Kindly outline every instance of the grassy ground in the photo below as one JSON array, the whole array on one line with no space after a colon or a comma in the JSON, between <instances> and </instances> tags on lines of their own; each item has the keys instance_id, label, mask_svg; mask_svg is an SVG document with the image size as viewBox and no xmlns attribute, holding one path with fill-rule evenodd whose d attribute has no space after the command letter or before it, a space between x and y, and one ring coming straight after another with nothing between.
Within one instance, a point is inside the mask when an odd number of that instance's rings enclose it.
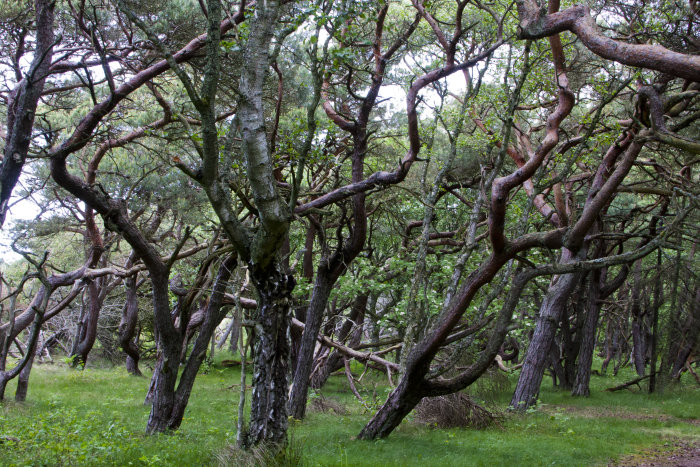
<instances>
[{"instance_id":1,"label":"grassy ground","mask_svg":"<svg viewBox=\"0 0 700 467\"><path fill-rule=\"evenodd\" d=\"M700 442L700 390L688 384L660 396L631 391L608 393L601 390L630 378L631 374L623 372L617 378L594 376L592 397L572 399L567 393L555 391L547 380L543 385L540 407L524 415L507 415L502 427L480 430L458 429L433 429L420 425L410 417L386 440L364 442L353 439L387 392L382 380L365 383L366 408L358 403L347 388L343 377L333 377L322 395L346 407L347 413L342 415L312 411L303 423L293 422L291 430L295 445L303 450L305 465L361 466L570 465L605 465L612 460L681 443L696 445ZM147 436L143 434L149 410L142 404L149 378L131 378L122 368L75 371L60 365L38 365L33 372L27 403L20 405L8 401L0 406L0 465L217 465L225 448L234 438L240 372L236 369L213 366L198 377L182 428L173 435ZM514 378L482 386L480 394L502 409L506 408ZM12 384L6 393L11 397L15 388Z\"/></svg>"}]
</instances>

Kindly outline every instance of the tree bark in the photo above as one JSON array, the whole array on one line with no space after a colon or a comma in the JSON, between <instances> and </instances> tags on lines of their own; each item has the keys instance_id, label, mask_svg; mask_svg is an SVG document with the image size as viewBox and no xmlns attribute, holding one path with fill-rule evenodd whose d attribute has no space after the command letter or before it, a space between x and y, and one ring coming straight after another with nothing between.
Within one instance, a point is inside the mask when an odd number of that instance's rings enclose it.
<instances>
[{"instance_id":1,"label":"tree bark","mask_svg":"<svg viewBox=\"0 0 700 467\"><path fill-rule=\"evenodd\" d=\"M603 271L597 270L591 272L591 276L589 282L586 314L584 324L581 331L580 346L576 371L576 376L572 391L572 395L577 396L590 396L590 391L589 386L592 368L593 357L596 341L596 334L601 306L600 300L601 296L600 289Z\"/></svg>"},{"instance_id":2,"label":"tree bark","mask_svg":"<svg viewBox=\"0 0 700 467\"><path fill-rule=\"evenodd\" d=\"M584 299L590 278L588 273L585 274L581 274L579 283L573 294L572 298L562 311L562 315L559 325L559 331L560 338L554 341L555 345L559 341L559 353L561 356L563 377L560 381L559 388L567 390L572 390L575 380L577 366L576 364L580 349L582 331L586 316L586 300ZM573 316L568 315L571 309L575 310Z\"/></svg>"},{"instance_id":3,"label":"tree bark","mask_svg":"<svg viewBox=\"0 0 700 467\"><path fill-rule=\"evenodd\" d=\"M256 336L254 358L253 391L251 401L251 412L247 445L254 445L264 442L276 444L285 443L288 422L287 411L287 377L289 368L288 363L290 349L289 334L291 303L291 293L295 284L293 277L282 273L275 269L263 271L252 270L252 279L258 293L258 307L256 313Z\"/></svg>"},{"instance_id":4,"label":"tree bark","mask_svg":"<svg viewBox=\"0 0 700 467\"><path fill-rule=\"evenodd\" d=\"M27 73L17 85L10 95L8 101L8 116L7 120L8 128L4 156L0 165L0 229L4 224L12 192L19 178L27 156L32 137L33 126L38 102L41 96L51 63L55 43L53 26L54 18L55 0L36 0L34 4L36 19L36 47L31 65Z\"/></svg>"},{"instance_id":5,"label":"tree bark","mask_svg":"<svg viewBox=\"0 0 700 467\"><path fill-rule=\"evenodd\" d=\"M174 392L179 366L179 360L182 341L171 320L168 293L168 269L161 271L151 271L151 277L155 323L158 333L159 356L161 363L156 369L153 379L153 395L151 409L146 428L148 434L167 431L169 427L169 420L174 402Z\"/></svg>"},{"instance_id":6,"label":"tree bark","mask_svg":"<svg viewBox=\"0 0 700 467\"><path fill-rule=\"evenodd\" d=\"M364 427L358 435L358 439L371 440L379 438L386 438L416 406L424 396L425 392L420 380L412 380L408 378L402 378L397 386L391 393L380 409Z\"/></svg>"},{"instance_id":7,"label":"tree bark","mask_svg":"<svg viewBox=\"0 0 700 467\"><path fill-rule=\"evenodd\" d=\"M644 376L645 372L645 366L646 348L643 329L643 321L642 317L640 293L642 278L642 274L641 270L642 266L641 260L638 260L635 265L634 283L631 295L631 307L630 312L632 319L632 342L633 340L632 357L633 363L638 376Z\"/></svg>"},{"instance_id":8,"label":"tree bark","mask_svg":"<svg viewBox=\"0 0 700 467\"><path fill-rule=\"evenodd\" d=\"M316 227L314 223L310 222L306 230L303 259L302 262L302 277L309 282L313 282L314 276L313 253L314 241L316 234ZM299 362L299 354L303 333L293 328L291 336L292 341L291 356L291 360L292 368L296 369ZM294 310L295 318L302 322L306 322L306 315L308 307L309 294L299 300L299 304L295 306Z\"/></svg>"},{"instance_id":9,"label":"tree bark","mask_svg":"<svg viewBox=\"0 0 700 467\"><path fill-rule=\"evenodd\" d=\"M517 2L520 22L518 33L519 37L525 39L538 39L568 30L575 34L589 50L599 56L631 66L655 70L692 81L700 82L700 57L692 55L675 52L658 45L628 43L611 39L601 33L590 13L590 7L583 5L575 5L561 12L545 12L535 0L522 0Z\"/></svg>"},{"instance_id":10,"label":"tree bark","mask_svg":"<svg viewBox=\"0 0 700 467\"><path fill-rule=\"evenodd\" d=\"M678 248L673 268L673 272L671 288L671 295L670 314L665 333L666 347L666 352L662 359L657 379L658 389L663 392L671 377L672 367L678 356L682 332L680 328L681 324L681 311L678 305L678 292L680 279L681 259L681 252Z\"/></svg>"},{"instance_id":11,"label":"tree bark","mask_svg":"<svg viewBox=\"0 0 700 467\"><path fill-rule=\"evenodd\" d=\"M680 378L680 374L693 351L698 348L698 344L700 341L700 287L696 286L694 294L688 304L688 316L683 327L683 333L676 357L671 370L671 376L676 379Z\"/></svg>"},{"instance_id":12,"label":"tree bark","mask_svg":"<svg viewBox=\"0 0 700 467\"><path fill-rule=\"evenodd\" d=\"M318 270L310 302L307 310L304 331L302 335L294 378L288 404L290 416L298 420L302 420L305 414L309 383L309 378L311 374L318 334L321 326L326 307L335 279L329 270L327 261L322 261Z\"/></svg>"},{"instance_id":13,"label":"tree bark","mask_svg":"<svg viewBox=\"0 0 700 467\"><path fill-rule=\"evenodd\" d=\"M650 394L656 392L656 382L658 351L659 319L659 311L663 301L662 294L663 290L662 285L662 252L660 248L657 252L657 263L654 291L654 297L652 307L652 326L650 374L648 391Z\"/></svg>"},{"instance_id":14,"label":"tree bark","mask_svg":"<svg viewBox=\"0 0 700 467\"><path fill-rule=\"evenodd\" d=\"M118 329L118 337L120 346L126 354L126 367L128 372L135 376L143 376L138 366L140 355L138 347L134 340L138 319L137 275L135 275L126 279L126 302L124 307L122 317Z\"/></svg>"},{"instance_id":15,"label":"tree bark","mask_svg":"<svg viewBox=\"0 0 700 467\"><path fill-rule=\"evenodd\" d=\"M102 303L98 286L95 280L91 280L87 287L88 297L88 311L81 326L80 338L71 354L72 360L72 366L83 368L87 362L88 355L94 345L97 335L97 326Z\"/></svg>"},{"instance_id":16,"label":"tree bark","mask_svg":"<svg viewBox=\"0 0 700 467\"><path fill-rule=\"evenodd\" d=\"M176 390L174 403L168 424L169 429L173 430L178 429L182 422L197 373L206 355L208 345L217 327L226 315L226 311L222 306L224 296L232 272L236 265L236 256L232 255L226 258L220 265L210 299L208 303L203 322L189 358L186 363Z\"/></svg>"},{"instance_id":17,"label":"tree bark","mask_svg":"<svg viewBox=\"0 0 700 467\"><path fill-rule=\"evenodd\" d=\"M27 361L18 376L15 394L15 402L25 402L28 393L29 379L34 360L35 360L37 350L36 343L28 345L26 356ZM35 340L38 339L38 332L35 338Z\"/></svg>"},{"instance_id":18,"label":"tree bark","mask_svg":"<svg viewBox=\"0 0 700 467\"><path fill-rule=\"evenodd\" d=\"M552 373L552 381L553 387L565 389L567 388L567 377L565 368L562 362L562 358L561 349L555 336L547 353L547 357L549 361L549 367ZM545 362L545 370L547 366ZM524 360L523 365L526 364Z\"/></svg>"},{"instance_id":19,"label":"tree bark","mask_svg":"<svg viewBox=\"0 0 700 467\"><path fill-rule=\"evenodd\" d=\"M550 348L564 308L570 295L580 280L580 274L575 273L554 277L541 307L534 332L524 360L521 372L510 406L514 410L525 410L536 403ZM560 262L564 264L570 262L585 259L587 248L581 248L576 254L567 249L563 249Z\"/></svg>"}]
</instances>

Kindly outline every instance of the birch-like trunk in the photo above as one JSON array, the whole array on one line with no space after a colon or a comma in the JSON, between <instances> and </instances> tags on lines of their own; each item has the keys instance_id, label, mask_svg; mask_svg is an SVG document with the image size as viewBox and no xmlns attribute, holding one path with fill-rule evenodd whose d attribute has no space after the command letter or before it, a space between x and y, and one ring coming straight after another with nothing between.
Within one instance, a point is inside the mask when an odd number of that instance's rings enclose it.
<instances>
[{"instance_id":1,"label":"birch-like trunk","mask_svg":"<svg viewBox=\"0 0 700 467\"><path fill-rule=\"evenodd\" d=\"M258 292L258 306L256 314L256 336L254 356L253 390L251 400L251 411L247 445L254 445L264 442L279 444L285 442L288 422L287 411L287 401L290 343L289 329L291 318L291 293L295 284L293 277L274 270L269 270L253 275L253 280Z\"/></svg>"}]
</instances>

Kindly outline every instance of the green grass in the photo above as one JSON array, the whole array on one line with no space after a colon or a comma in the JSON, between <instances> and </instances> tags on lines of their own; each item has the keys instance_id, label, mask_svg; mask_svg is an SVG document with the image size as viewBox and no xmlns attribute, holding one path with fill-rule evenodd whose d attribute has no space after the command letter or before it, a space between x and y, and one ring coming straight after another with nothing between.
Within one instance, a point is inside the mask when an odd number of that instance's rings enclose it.
<instances>
[{"instance_id":1,"label":"green grass","mask_svg":"<svg viewBox=\"0 0 700 467\"><path fill-rule=\"evenodd\" d=\"M610 460L680 440L700 442L700 389L689 384L671 390L662 396L633 392L606 393L602 390L632 377L628 372L622 372L617 378L594 376L591 398L572 398L566 393L552 389L549 381L544 381L539 408L524 415L508 415L502 429L497 427L484 430L452 429L448 430L432 429L417 424L410 416L388 439L371 442L358 441L353 438L372 415L352 397L343 377L332 377L323 394L347 406L348 414L342 416L311 411L304 422L292 422L291 434L302 447L307 465L342 466L511 465L606 465ZM182 427L175 435L145 436L144 431L149 409L142 403L149 379L131 377L122 368L77 371L61 366L38 365L33 371L27 403L5 402L0 408L0 465L217 465L217 455L235 438L239 370L214 366L198 377ZM365 379L363 390L368 405L381 403L387 391L383 379ZM502 391L490 394L496 407L506 408L515 376L501 384ZM6 395L12 396L14 387L11 383Z\"/></svg>"}]
</instances>

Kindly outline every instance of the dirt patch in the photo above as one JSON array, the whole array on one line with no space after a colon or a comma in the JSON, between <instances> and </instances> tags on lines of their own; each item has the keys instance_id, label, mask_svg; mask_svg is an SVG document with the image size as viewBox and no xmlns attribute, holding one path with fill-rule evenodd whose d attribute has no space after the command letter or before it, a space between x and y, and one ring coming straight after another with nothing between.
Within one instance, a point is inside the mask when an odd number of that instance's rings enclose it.
<instances>
[{"instance_id":1,"label":"dirt patch","mask_svg":"<svg viewBox=\"0 0 700 467\"><path fill-rule=\"evenodd\" d=\"M672 466L677 467L700 467L700 443L693 444L679 441L654 449L650 449L631 456L627 456L620 460L609 464L609 466L622 467L668 467Z\"/></svg>"},{"instance_id":2,"label":"dirt patch","mask_svg":"<svg viewBox=\"0 0 700 467\"><path fill-rule=\"evenodd\" d=\"M656 420L664 422L676 422L687 423L696 426L700 426L700 419L687 419L675 417L666 414L652 413L642 413L625 411L620 409L616 409L601 407L582 407L544 405L538 408L543 412L549 414L561 413L586 418L597 418L604 417L633 420Z\"/></svg>"}]
</instances>

